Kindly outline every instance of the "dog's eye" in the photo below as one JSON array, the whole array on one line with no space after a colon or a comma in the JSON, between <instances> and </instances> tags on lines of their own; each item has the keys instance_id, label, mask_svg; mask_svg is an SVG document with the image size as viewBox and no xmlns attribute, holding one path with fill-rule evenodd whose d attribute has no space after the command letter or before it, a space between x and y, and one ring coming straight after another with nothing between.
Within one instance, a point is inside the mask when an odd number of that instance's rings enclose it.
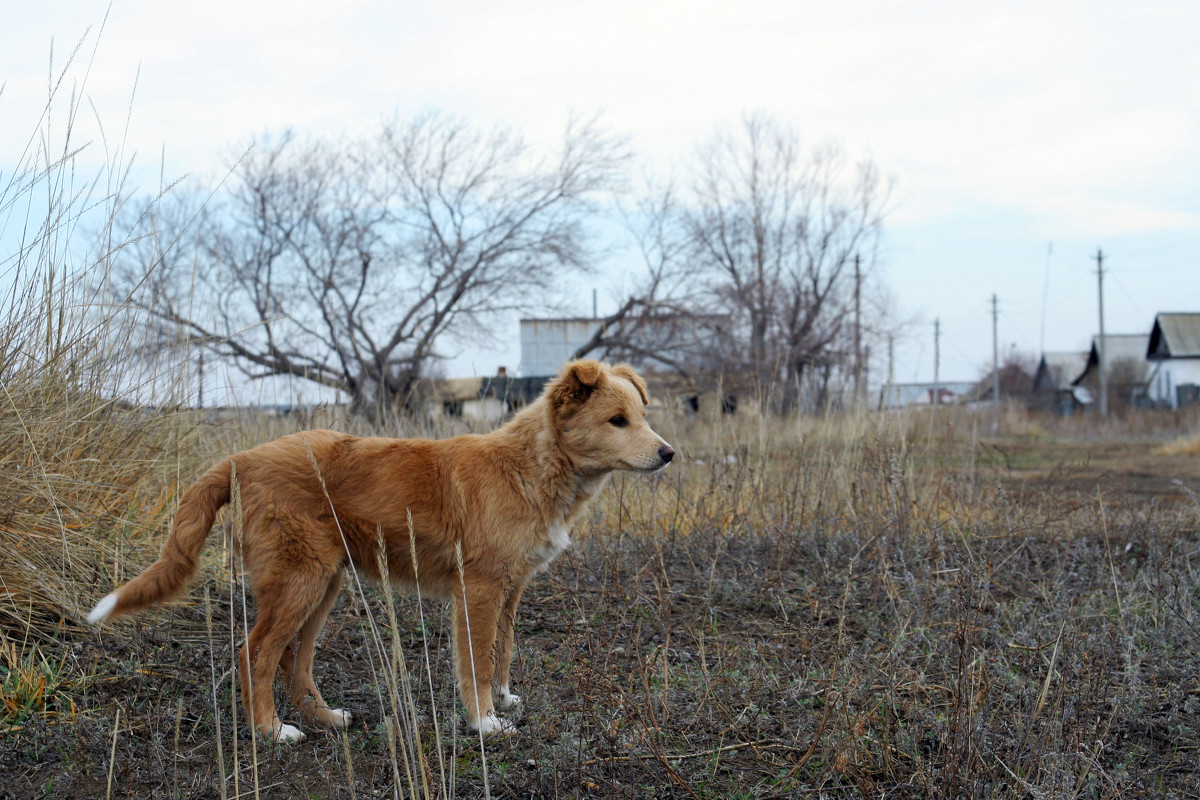
<instances>
[{"instance_id":1,"label":"dog's eye","mask_svg":"<svg viewBox=\"0 0 1200 800\"><path fill-rule=\"evenodd\" d=\"M617 415L610 419L608 422L616 427L621 428L628 426L628 420L622 415Z\"/></svg>"}]
</instances>

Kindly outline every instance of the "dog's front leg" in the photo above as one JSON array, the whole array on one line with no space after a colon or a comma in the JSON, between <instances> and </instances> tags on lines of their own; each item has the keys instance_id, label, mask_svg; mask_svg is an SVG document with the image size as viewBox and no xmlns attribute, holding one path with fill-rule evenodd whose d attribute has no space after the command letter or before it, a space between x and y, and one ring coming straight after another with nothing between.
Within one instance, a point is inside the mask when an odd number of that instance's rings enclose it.
<instances>
[{"instance_id":1,"label":"dog's front leg","mask_svg":"<svg viewBox=\"0 0 1200 800\"><path fill-rule=\"evenodd\" d=\"M499 618L496 648L496 708L501 711L509 711L519 707L522 701L520 696L511 692L510 669L514 651L515 616L524 585L515 585L505 599L504 606Z\"/></svg>"},{"instance_id":2,"label":"dog's front leg","mask_svg":"<svg viewBox=\"0 0 1200 800\"><path fill-rule=\"evenodd\" d=\"M465 604L462 596L456 594L453 605L455 658L460 697L466 710L468 725L486 736L511 732L513 726L496 716L491 688L495 667L495 647L502 608L503 593L499 585L491 582L479 583L467 580L465 590Z\"/></svg>"}]
</instances>

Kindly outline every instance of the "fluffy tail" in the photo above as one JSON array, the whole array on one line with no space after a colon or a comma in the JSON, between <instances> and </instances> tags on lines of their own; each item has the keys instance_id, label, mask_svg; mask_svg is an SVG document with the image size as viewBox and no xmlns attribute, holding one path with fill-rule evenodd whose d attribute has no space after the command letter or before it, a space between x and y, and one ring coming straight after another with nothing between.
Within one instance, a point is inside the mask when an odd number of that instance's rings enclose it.
<instances>
[{"instance_id":1,"label":"fluffy tail","mask_svg":"<svg viewBox=\"0 0 1200 800\"><path fill-rule=\"evenodd\" d=\"M163 546L159 559L136 578L103 598L88 615L88 622L96 626L111 616L131 613L168 599L182 590L196 569L198 558L219 509L230 500L230 459L226 458L206 472L183 496L171 532Z\"/></svg>"}]
</instances>

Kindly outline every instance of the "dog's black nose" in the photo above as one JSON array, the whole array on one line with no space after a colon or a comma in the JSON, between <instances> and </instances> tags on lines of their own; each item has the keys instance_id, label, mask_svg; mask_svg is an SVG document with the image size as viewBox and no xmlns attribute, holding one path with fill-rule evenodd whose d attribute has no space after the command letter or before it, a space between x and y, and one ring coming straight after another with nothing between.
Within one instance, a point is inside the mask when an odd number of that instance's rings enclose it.
<instances>
[{"instance_id":1,"label":"dog's black nose","mask_svg":"<svg viewBox=\"0 0 1200 800\"><path fill-rule=\"evenodd\" d=\"M659 455L664 463L669 463L672 459L676 451L668 444L664 444L659 450Z\"/></svg>"}]
</instances>

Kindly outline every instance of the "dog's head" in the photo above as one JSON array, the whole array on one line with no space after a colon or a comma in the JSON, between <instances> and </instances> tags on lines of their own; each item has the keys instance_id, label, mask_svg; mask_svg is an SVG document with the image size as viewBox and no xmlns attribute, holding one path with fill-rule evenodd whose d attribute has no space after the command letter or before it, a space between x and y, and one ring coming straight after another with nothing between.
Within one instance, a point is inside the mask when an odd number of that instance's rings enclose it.
<instances>
[{"instance_id":1,"label":"dog's head","mask_svg":"<svg viewBox=\"0 0 1200 800\"><path fill-rule=\"evenodd\" d=\"M652 472L662 469L672 460L675 450L651 429L646 420L645 411L649 401L645 381L628 365L611 366L592 360L579 360L568 363L557 378L547 386L546 393L550 414L561 444L576 464L587 470L624 470Z\"/></svg>"}]
</instances>

